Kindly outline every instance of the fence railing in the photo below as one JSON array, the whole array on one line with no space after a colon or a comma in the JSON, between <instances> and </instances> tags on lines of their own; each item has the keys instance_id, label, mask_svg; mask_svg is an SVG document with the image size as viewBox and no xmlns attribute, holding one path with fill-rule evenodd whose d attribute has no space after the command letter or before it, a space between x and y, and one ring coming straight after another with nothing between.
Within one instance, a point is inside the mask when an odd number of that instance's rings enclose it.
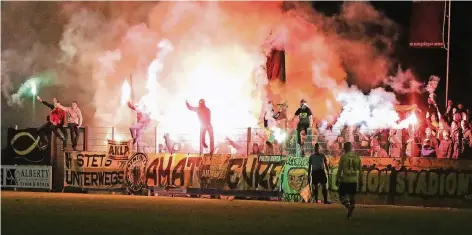
<instances>
[{"instance_id":1,"label":"fence railing","mask_svg":"<svg viewBox=\"0 0 472 235\"><path fill-rule=\"evenodd\" d=\"M418 136L409 137L403 129L389 134L389 130L373 131L369 134L365 134L340 130L321 131L317 129L308 129L308 136L304 131L300 134L302 146L298 144L297 130L293 129L282 130L278 134L263 128L242 128L235 131L228 136L221 135L215 129L214 153L221 154L244 155L259 153L272 154L287 154L294 155L309 154L313 151L315 143L319 143L322 152L328 155L339 155L343 153L342 144L347 141L353 142L353 151L362 156L393 157L415 156L419 154L422 142ZM191 133L171 134L163 133L157 126L146 128L137 146L137 150L150 153L159 153L170 152L196 154L209 153L209 148L203 148L200 142L199 133ZM89 151L106 151L107 140L130 140L131 136L128 127L86 127L84 138L86 144L85 149ZM211 144L207 135L206 140L208 146Z\"/></svg>"}]
</instances>

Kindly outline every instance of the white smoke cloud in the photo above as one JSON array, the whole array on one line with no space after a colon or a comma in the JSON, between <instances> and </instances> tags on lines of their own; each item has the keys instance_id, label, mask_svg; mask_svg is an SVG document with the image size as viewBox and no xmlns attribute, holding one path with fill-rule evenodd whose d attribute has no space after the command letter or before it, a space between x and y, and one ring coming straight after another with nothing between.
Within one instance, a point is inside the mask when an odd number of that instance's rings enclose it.
<instances>
[{"instance_id":1,"label":"white smoke cloud","mask_svg":"<svg viewBox=\"0 0 472 235\"><path fill-rule=\"evenodd\" d=\"M48 54L48 48L42 44L36 43L29 48L25 48L22 50L7 49L2 51L1 70L1 83L3 96L9 106L16 106L23 107L23 102L26 96L27 97L32 95L27 92L31 85L31 81L34 81L36 85L41 86L50 85L52 77L45 76L44 79L34 78L34 75L38 75L47 71L42 71L42 67L44 67L44 62L49 60L48 58L44 58L44 54Z\"/></svg>"},{"instance_id":2,"label":"white smoke cloud","mask_svg":"<svg viewBox=\"0 0 472 235\"><path fill-rule=\"evenodd\" d=\"M328 140L331 141L335 140L345 125L350 126L360 126L363 133L371 133L379 129L395 127L399 120L399 116L394 109L394 105L398 103L394 93L390 92L386 92L383 88L376 88L366 95L355 86L352 86L340 92L337 96L337 101L341 103L343 107L342 111L332 129L325 134Z\"/></svg>"},{"instance_id":3,"label":"white smoke cloud","mask_svg":"<svg viewBox=\"0 0 472 235\"><path fill-rule=\"evenodd\" d=\"M116 67L117 62L121 60L121 51L117 50L113 51L108 51L103 54L103 55L98 57L99 71L98 76L100 77L104 77L108 75L106 74L112 74L116 72Z\"/></svg>"},{"instance_id":4,"label":"white smoke cloud","mask_svg":"<svg viewBox=\"0 0 472 235\"><path fill-rule=\"evenodd\" d=\"M24 83L22 84L16 93L11 96L11 100L9 100L9 104L16 104L20 106L21 108L23 105L23 99L26 97L33 97L37 94L38 80L38 79L34 77L29 79Z\"/></svg>"},{"instance_id":5,"label":"white smoke cloud","mask_svg":"<svg viewBox=\"0 0 472 235\"><path fill-rule=\"evenodd\" d=\"M423 85L422 83L417 81L411 69L408 69L404 71L399 67L396 75L392 76L388 76L388 77L384 79L384 84L388 85L393 89L395 93L399 94L416 93L421 93L423 89Z\"/></svg>"}]
</instances>

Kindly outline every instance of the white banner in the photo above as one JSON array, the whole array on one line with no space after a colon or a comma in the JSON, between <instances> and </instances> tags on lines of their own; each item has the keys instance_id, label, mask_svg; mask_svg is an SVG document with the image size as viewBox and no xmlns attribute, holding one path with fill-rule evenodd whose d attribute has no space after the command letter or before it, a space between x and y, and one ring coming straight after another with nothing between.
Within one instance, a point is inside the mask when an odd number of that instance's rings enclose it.
<instances>
[{"instance_id":1,"label":"white banner","mask_svg":"<svg viewBox=\"0 0 472 235\"><path fill-rule=\"evenodd\" d=\"M1 187L10 188L28 188L51 189L52 187L52 166L30 165L1 165Z\"/></svg>"}]
</instances>

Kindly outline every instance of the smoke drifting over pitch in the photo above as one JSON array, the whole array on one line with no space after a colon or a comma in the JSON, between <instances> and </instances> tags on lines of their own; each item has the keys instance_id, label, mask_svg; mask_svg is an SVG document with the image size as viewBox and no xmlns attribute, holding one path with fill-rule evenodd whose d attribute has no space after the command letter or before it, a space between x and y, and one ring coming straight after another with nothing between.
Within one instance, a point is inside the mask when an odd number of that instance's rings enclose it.
<instances>
[{"instance_id":1,"label":"smoke drifting over pitch","mask_svg":"<svg viewBox=\"0 0 472 235\"><path fill-rule=\"evenodd\" d=\"M199 98L205 98L213 111L215 129L228 132L232 129L257 125L263 103L268 99L277 101L287 100L290 104L289 113L293 113L300 99L305 98L318 119L339 115L342 106L360 96L365 100L373 100L362 93L383 84L389 85L396 91L406 90L402 84L411 83L408 89L419 91L420 87L411 73L407 76L399 69L399 76L388 76L394 64L391 57L397 37L397 26L367 3L357 2L344 3L338 15L330 17L320 14L304 3L240 2L147 2L117 3L105 2L87 3L74 2L22 3L2 3L2 26L27 21L33 16L37 25L17 25L21 29L2 27L2 101L2 106L10 114L2 116L2 126L20 125L31 126L29 116L38 114L17 106L15 102L11 102L12 96L26 79L46 70L54 70L58 76L50 85L39 87L37 92L49 100L55 96L67 103L77 99L85 116L84 125L127 125L133 121L133 115L121 102L121 86L132 75L132 88L136 103L147 95L154 111L153 119L164 127L171 126L179 128L166 131L198 133L198 120L184 108L186 98L195 105ZM277 36L276 47L285 46L287 85L267 81L261 68L265 64L264 42L271 31ZM397 102L394 95L382 89L374 89L372 94L383 102L370 102L383 107L392 107ZM173 49L163 56L158 44L166 40ZM346 77L352 78L360 89L347 86ZM155 70L149 69L152 63L159 68ZM371 115L368 120L378 118ZM343 117L350 119L347 112ZM365 111L370 114L378 111Z\"/></svg>"}]
</instances>

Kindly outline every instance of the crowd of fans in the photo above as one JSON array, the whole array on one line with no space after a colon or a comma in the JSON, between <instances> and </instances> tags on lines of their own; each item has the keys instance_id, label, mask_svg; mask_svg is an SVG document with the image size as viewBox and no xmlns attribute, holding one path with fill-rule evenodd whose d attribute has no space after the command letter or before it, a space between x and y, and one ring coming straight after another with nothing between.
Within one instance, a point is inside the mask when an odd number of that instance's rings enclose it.
<instances>
[{"instance_id":1,"label":"crowd of fans","mask_svg":"<svg viewBox=\"0 0 472 235\"><path fill-rule=\"evenodd\" d=\"M471 141L472 134L471 131L471 124L470 120L471 116L470 109L466 109L461 103L456 105L449 99L445 112L441 113L432 99L428 99L428 109L426 115L426 124L424 127L420 136L422 143L420 155L424 157L433 157L449 159L470 158L472 148Z\"/></svg>"},{"instance_id":2,"label":"crowd of fans","mask_svg":"<svg viewBox=\"0 0 472 235\"><path fill-rule=\"evenodd\" d=\"M230 154L237 155L260 154L277 154L307 156L312 153L315 143L320 143L321 152L331 156L341 156L343 152L343 142L353 142L353 151L361 156L368 157L393 158L408 157L423 157L445 159L472 159L472 145L471 141L472 135L472 126L470 109L466 109L462 104L455 105L452 101L448 102L447 107L441 112L431 97L428 101L427 109L422 111L418 109L409 110L405 115L415 112L419 122L404 129L385 129L362 131L360 126L345 126L339 130L314 122L312 128L294 129L289 129L286 138L282 141L278 142L270 128L253 129L249 143L251 147L247 149L248 140L243 137L238 140L232 140L228 138L224 141L215 145L215 154ZM166 143L159 146L159 152L198 152L198 149L191 149L190 145L183 142L177 146L168 136L164 137Z\"/></svg>"},{"instance_id":3,"label":"crowd of fans","mask_svg":"<svg viewBox=\"0 0 472 235\"><path fill-rule=\"evenodd\" d=\"M360 126L346 126L341 130L336 131L330 130L330 133L340 133L336 136L331 136L322 130L319 125L315 124L316 128L312 128L308 130L308 135L302 131L301 137L304 149L300 149L295 140L296 138L295 133L291 133L285 147L280 152L277 146L274 150L271 145L264 148L266 154L274 153L306 155L310 153L315 143L320 143L324 153L333 156L340 156L342 153L342 144L347 141L353 143L354 151L361 156L378 157L389 157L393 158L406 157L424 157L446 159L472 159L472 145L471 141L472 135L472 124L470 121L471 116L470 109L465 109L462 104L454 105L453 101L449 101L446 110L441 113L435 103L429 99L428 104L428 110L418 113L419 121L417 125L413 125L404 129L388 129L372 130L368 134L360 131ZM256 144L255 148L262 153L260 144Z\"/></svg>"}]
</instances>

